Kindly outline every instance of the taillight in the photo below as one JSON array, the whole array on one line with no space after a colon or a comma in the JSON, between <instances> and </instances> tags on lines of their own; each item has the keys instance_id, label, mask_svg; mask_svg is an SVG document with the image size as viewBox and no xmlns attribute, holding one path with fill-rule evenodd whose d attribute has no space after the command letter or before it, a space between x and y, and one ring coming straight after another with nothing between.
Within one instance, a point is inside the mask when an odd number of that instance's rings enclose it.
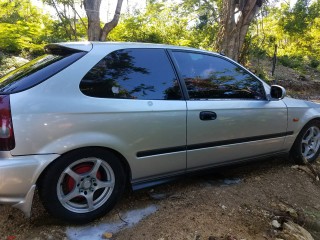
<instances>
[{"instance_id":1,"label":"taillight","mask_svg":"<svg viewBox=\"0 0 320 240\"><path fill-rule=\"evenodd\" d=\"M0 151L7 151L12 150L15 146L15 142L13 128L11 115L10 102L10 96L8 95L4 95L0 96Z\"/></svg>"}]
</instances>

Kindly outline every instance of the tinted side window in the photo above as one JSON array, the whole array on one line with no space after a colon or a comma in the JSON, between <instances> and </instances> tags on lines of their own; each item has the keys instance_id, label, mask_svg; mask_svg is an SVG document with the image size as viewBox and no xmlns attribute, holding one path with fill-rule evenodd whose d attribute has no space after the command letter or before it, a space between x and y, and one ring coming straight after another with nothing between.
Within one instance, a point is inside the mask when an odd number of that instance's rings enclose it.
<instances>
[{"instance_id":1,"label":"tinted side window","mask_svg":"<svg viewBox=\"0 0 320 240\"><path fill-rule=\"evenodd\" d=\"M63 53L63 48L57 53L47 54L37 58L18 68L9 73L1 78L0 79L0 94L8 94L17 92L25 90L30 88L44 81L59 72L73 63L79 59L87 53L85 52L69 52Z\"/></svg>"},{"instance_id":2,"label":"tinted side window","mask_svg":"<svg viewBox=\"0 0 320 240\"><path fill-rule=\"evenodd\" d=\"M164 49L126 49L116 51L109 54L98 63L85 75L80 84L80 90L86 95L94 97L109 98L136 99L163 100L163 99L172 100L181 99L181 93L179 84L172 67L166 54Z\"/></svg>"},{"instance_id":3,"label":"tinted side window","mask_svg":"<svg viewBox=\"0 0 320 240\"><path fill-rule=\"evenodd\" d=\"M178 52L179 51L172 53L178 65L179 70L182 75L187 87L188 92L190 99L254 99L260 100L265 99L265 92L262 83L248 72L244 69L224 59L218 57L202 54L186 52Z\"/></svg>"}]
</instances>

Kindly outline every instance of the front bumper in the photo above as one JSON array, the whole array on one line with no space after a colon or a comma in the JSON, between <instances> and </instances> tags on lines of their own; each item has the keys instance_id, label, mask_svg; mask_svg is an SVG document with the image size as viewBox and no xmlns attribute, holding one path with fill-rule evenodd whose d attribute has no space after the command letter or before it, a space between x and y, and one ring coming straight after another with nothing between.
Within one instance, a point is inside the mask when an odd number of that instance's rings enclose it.
<instances>
[{"instance_id":1,"label":"front bumper","mask_svg":"<svg viewBox=\"0 0 320 240\"><path fill-rule=\"evenodd\" d=\"M8 204L20 209L28 216L30 216L32 203L34 192L36 186L36 182L42 171L55 159L60 156L57 154L37 155L17 156L12 156L6 152L0 152L0 204Z\"/></svg>"}]
</instances>

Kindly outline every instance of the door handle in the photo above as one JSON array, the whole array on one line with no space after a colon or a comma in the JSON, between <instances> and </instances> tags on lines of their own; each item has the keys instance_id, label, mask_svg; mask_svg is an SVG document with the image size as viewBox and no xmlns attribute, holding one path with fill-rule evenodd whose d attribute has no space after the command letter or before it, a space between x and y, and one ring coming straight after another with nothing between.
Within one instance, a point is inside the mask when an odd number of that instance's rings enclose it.
<instances>
[{"instance_id":1,"label":"door handle","mask_svg":"<svg viewBox=\"0 0 320 240\"><path fill-rule=\"evenodd\" d=\"M201 113L200 111L199 118L204 121L211 120L215 120L217 118L217 114L215 112L207 111L202 111Z\"/></svg>"}]
</instances>

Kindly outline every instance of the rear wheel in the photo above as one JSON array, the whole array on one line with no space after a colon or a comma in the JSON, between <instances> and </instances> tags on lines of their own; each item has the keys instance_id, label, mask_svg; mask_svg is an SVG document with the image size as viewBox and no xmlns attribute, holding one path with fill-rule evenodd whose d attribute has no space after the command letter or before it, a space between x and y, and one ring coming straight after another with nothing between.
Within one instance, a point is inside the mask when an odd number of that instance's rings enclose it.
<instances>
[{"instance_id":1,"label":"rear wheel","mask_svg":"<svg viewBox=\"0 0 320 240\"><path fill-rule=\"evenodd\" d=\"M122 193L125 185L125 173L119 159L111 152L96 148L91 148L74 151L62 156L53 163L46 171L41 180L39 192L42 201L45 207L52 215L69 222L78 223L83 223L91 221L102 216L111 210Z\"/></svg>"},{"instance_id":2,"label":"rear wheel","mask_svg":"<svg viewBox=\"0 0 320 240\"><path fill-rule=\"evenodd\" d=\"M292 156L294 159L298 164L302 164L304 163L304 159L311 163L315 161L318 157L320 152L320 121L318 120L314 120L310 122L301 130L292 148L291 152Z\"/></svg>"}]
</instances>

